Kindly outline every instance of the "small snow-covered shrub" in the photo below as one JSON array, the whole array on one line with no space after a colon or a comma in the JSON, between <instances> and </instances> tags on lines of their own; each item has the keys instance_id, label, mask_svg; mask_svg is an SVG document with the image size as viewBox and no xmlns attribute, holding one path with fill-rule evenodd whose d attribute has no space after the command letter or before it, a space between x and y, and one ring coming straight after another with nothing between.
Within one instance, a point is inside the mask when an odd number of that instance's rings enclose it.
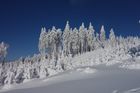
<instances>
[{"instance_id":1,"label":"small snow-covered shrub","mask_svg":"<svg viewBox=\"0 0 140 93\"><path fill-rule=\"evenodd\" d=\"M139 46L133 47L130 49L129 50L129 54L133 57L135 57L140 56L140 44Z\"/></svg>"}]
</instances>

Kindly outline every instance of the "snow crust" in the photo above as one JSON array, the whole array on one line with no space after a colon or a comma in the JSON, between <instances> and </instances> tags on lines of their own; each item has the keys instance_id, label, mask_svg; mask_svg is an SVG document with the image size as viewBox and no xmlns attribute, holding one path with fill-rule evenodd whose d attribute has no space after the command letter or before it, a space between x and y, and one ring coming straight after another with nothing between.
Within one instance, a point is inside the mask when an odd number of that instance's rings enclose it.
<instances>
[{"instance_id":1,"label":"snow crust","mask_svg":"<svg viewBox=\"0 0 140 93\"><path fill-rule=\"evenodd\" d=\"M111 93L140 93L140 88L135 88L133 89L128 90L121 92L117 91L119 90L115 90Z\"/></svg>"}]
</instances>

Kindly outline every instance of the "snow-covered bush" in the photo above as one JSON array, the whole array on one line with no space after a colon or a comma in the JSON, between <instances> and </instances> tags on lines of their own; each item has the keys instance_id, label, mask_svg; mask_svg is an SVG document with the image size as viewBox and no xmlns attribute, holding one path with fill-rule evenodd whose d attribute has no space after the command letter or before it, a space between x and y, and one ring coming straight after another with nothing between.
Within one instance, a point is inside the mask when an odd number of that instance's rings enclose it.
<instances>
[{"instance_id":1,"label":"snow-covered bush","mask_svg":"<svg viewBox=\"0 0 140 93\"><path fill-rule=\"evenodd\" d=\"M129 50L129 54L133 57L135 57L140 56L140 44L139 46L133 47L130 49Z\"/></svg>"}]
</instances>

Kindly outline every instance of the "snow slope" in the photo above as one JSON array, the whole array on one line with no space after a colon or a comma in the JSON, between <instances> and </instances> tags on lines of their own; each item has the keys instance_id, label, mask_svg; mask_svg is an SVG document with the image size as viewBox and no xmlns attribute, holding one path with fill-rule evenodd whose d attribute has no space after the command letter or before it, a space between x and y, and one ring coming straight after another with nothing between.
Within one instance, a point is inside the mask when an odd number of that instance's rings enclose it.
<instances>
[{"instance_id":1,"label":"snow slope","mask_svg":"<svg viewBox=\"0 0 140 93\"><path fill-rule=\"evenodd\" d=\"M58 75L47 78L48 79L33 80L29 82L18 85L12 86L10 89L1 91L1 92L6 93L140 93L140 74L140 70L132 70L120 68L119 69L117 65L108 66L108 67L104 65L98 65L100 66L86 67L70 70L64 73L62 73Z\"/></svg>"}]
</instances>

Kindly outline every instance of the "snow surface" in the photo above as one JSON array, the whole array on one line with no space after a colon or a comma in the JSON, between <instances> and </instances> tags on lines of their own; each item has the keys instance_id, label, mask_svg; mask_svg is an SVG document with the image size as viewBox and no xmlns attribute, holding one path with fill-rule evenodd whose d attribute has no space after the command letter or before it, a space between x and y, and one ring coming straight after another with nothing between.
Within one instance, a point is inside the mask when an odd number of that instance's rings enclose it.
<instances>
[{"instance_id":1,"label":"snow surface","mask_svg":"<svg viewBox=\"0 0 140 93\"><path fill-rule=\"evenodd\" d=\"M98 65L100 66L84 67L75 69L64 72L57 75L42 79L36 79L22 84L16 85L14 85L10 88L1 90L1 92L6 93L140 93L140 74L140 70L132 70L120 68L119 69L117 65L108 66L102 65Z\"/></svg>"},{"instance_id":2,"label":"snow surface","mask_svg":"<svg viewBox=\"0 0 140 93\"><path fill-rule=\"evenodd\" d=\"M87 68L80 68L65 72L52 76L48 77L49 78L39 79L35 79L31 81L25 82L23 84L9 85L5 85L0 91L0 92L4 92L13 93L20 89L20 90L24 89L28 89L26 90L33 88L37 88L46 86L50 85L64 82L68 81L81 80L79 79L89 78L93 76L95 72L96 74L97 70L94 69L89 67L85 67ZM13 92L10 91L13 90Z\"/></svg>"},{"instance_id":3,"label":"snow surface","mask_svg":"<svg viewBox=\"0 0 140 93\"><path fill-rule=\"evenodd\" d=\"M136 70L140 70L140 57L138 57L134 59L131 59L125 60L125 63L124 61L120 67L122 68Z\"/></svg>"}]
</instances>

